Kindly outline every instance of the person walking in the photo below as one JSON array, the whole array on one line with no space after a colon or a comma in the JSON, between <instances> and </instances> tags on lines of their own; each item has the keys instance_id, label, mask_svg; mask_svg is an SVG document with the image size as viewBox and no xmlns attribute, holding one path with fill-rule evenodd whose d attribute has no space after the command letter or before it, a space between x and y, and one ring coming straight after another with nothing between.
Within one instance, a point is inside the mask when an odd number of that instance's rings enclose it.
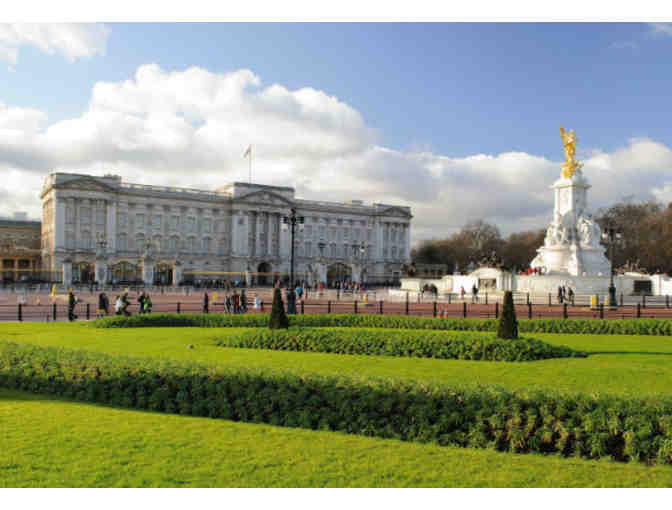
<instances>
[{"instance_id":1,"label":"person walking","mask_svg":"<svg viewBox=\"0 0 672 510\"><path fill-rule=\"evenodd\" d=\"M476 302L477 300L477 296L478 290L475 284L473 284L472 289L472 303Z\"/></svg>"},{"instance_id":2,"label":"person walking","mask_svg":"<svg viewBox=\"0 0 672 510\"><path fill-rule=\"evenodd\" d=\"M121 311L123 307L123 303L120 296L118 295L117 294L115 301L115 314L117 315L121 315L122 313Z\"/></svg>"},{"instance_id":3,"label":"person walking","mask_svg":"<svg viewBox=\"0 0 672 510\"><path fill-rule=\"evenodd\" d=\"M75 307L77 300L73 292L72 288L70 288L68 294L68 319L71 323L73 321L78 317L75 313Z\"/></svg>"},{"instance_id":4,"label":"person walking","mask_svg":"<svg viewBox=\"0 0 672 510\"><path fill-rule=\"evenodd\" d=\"M240 302L241 306L241 312L246 314L247 310L247 300L244 288L243 290L241 290Z\"/></svg>"},{"instance_id":5,"label":"person walking","mask_svg":"<svg viewBox=\"0 0 672 510\"><path fill-rule=\"evenodd\" d=\"M144 290L138 297L137 299L138 303L138 313L140 314L144 313L144 307L145 295Z\"/></svg>"},{"instance_id":6,"label":"person walking","mask_svg":"<svg viewBox=\"0 0 672 510\"><path fill-rule=\"evenodd\" d=\"M464 299L465 293L466 293L464 288L462 285L460 291L460 296L463 301Z\"/></svg>"},{"instance_id":7,"label":"person walking","mask_svg":"<svg viewBox=\"0 0 672 510\"><path fill-rule=\"evenodd\" d=\"M560 286L559 285L557 295L558 303L561 304L563 303L563 288Z\"/></svg>"},{"instance_id":8,"label":"person walking","mask_svg":"<svg viewBox=\"0 0 672 510\"><path fill-rule=\"evenodd\" d=\"M261 307L261 299L258 294L255 294L254 301L254 309L258 311Z\"/></svg>"},{"instance_id":9,"label":"person walking","mask_svg":"<svg viewBox=\"0 0 672 510\"><path fill-rule=\"evenodd\" d=\"M232 303L231 302L231 298L229 294L227 294L225 298L225 312L228 314L232 313L231 312Z\"/></svg>"},{"instance_id":10,"label":"person walking","mask_svg":"<svg viewBox=\"0 0 672 510\"><path fill-rule=\"evenodd\" d=\"M204 293L203 304L203 313L207 314L208 312L209 314L209 296L207 292Z\"/></svg>"}]
</instances>

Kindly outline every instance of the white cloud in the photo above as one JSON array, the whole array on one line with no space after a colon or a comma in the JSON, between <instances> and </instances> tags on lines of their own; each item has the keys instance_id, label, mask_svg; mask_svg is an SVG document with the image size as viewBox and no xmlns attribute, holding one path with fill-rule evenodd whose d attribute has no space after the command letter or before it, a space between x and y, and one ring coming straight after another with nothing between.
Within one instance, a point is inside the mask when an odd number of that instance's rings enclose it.
<instances>
[{"instance_id":1,"label":"white cloud","mask_svg":"<svg viewBox=\"0 0 672 510\"><path fill-rule=\"evenodd\" d=\"M52 170L119 174L129 181L212 189L234 180L247 180L247 161L241 156L250 142L253 146L253 181L262 183L295 186L299 197L320 200L357 199L411 205L414 215L413 240L449 235L470 220L482 218L499 226L503 233L544 227L552 214L553 196L549 186L559 177L561 164L529 153L509 152L495 155L477 154L458 159L424 150L404 152L383 147L357 110L325 92L307 88L292 91L278 84L265 85L250 69L220 74L197 68L170 73L153 64L140 67L132 79L116 83L96 83L87 110L75 118L49 124L46 114L37 110L0 106L0 195L14 197L0 201L0 215L27 208L34 218L40 215L39 191L43 177ZM584 172L593 186L588 194L592 211L632 194L638 199L668 199L672 193L672 150L664 144L648 139L630 139L623 148L609 153L597 150L586 153Z\"/></svg>"},{"instance_id":2,"label":"white cloud","mask_svg":"<svg viewBox=\"0 0 672 510\"><path fill-rule=\"evenodd\" d=\"M0 23L0 59L5 60L12 64L16 64L18 60L19 48L24 45L32 45L49 54L60 54L71 61L81 57L89 57L105 54L107 41L110 32L108 28L101 24L65 23Z\"/></svg>"}]
</instances>

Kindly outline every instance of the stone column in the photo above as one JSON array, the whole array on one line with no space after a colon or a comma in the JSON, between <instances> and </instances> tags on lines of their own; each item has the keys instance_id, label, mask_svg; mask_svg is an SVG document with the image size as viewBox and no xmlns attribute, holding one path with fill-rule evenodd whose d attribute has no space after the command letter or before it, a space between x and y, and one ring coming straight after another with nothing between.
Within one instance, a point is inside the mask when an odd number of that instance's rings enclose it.
<instances>
[{"instance_id":1,"label":"stone column","mask_svg":"<svg viewBox=\"0 0 672 510\"><path fill-rule=\"evenodd\" d=\"M117 249L116 243L117 239L117 203L113 201L108 201L107 206L106 229L107 251L109 253L115 253Z\"/></svg>"},{"instance_id":2,"label":"stone column","mask_svg":"<svg viewBox=\"0 0 672 510\"><path fill-rule=\"evenodd\" d=\"M105 259L97 259L95 263L95 279L99 284L104 285L107 281L107 264Z\"/></svg>"},{"instance_id":3,"label":"stone column","mask_svg":"<svg viewBox=\"0 0 672 510\"><path fill-rule=\"evenodd\" d=\"M172 285L174 286L178 286L183 280L183 268L180 262L178 261L177 260L173 266L173 278Z\"/></svg>"},{"instance_id":4,"label":"stone column","mask_svg":"<svg viewBox=\"0 0 672 510\"><path fill-rule=\"evenodd\" d=\"M153 285L154 267L154 263L153 259L148 257L143 257L143 280L145 285Z\"/></svg>"},{"instance_id":5,"label":"stone column","mask_svg":"<svg viewBox=\"0 0 672 510\"><path fill-rule=\"evenodd\" d=\"M63 260L63 285L68 289L72 284L72 263L70 259Z\"/></svg>"},{"instance_id":6,"label":"stone column","mask_svg":"<svg viewBox=\"0 0 672 510\"><path fill-rule=\"evenodd\" d=\"M66 206L65 199L61 197L60 193L54 191L54 213L53 236L54 244L53 249L56 250L65 248L65 208Z\"/></svg>"}]
</instances>

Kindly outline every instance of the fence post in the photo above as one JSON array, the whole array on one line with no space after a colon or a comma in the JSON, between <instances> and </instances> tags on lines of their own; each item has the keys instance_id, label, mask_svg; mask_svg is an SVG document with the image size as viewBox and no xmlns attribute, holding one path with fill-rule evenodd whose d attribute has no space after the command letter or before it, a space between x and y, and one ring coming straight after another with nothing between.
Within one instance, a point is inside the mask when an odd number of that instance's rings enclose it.
<instances>
[{"instance_id":1,"label":"fence post","mask_svg":"<svg viewBox=\"0 0 672 510\"><path fill-rule=\"evenodd\" d=\"M301 313L303 316L304 312L304 300L301 300Z\"/></svg>"},{"instance_id":2,"label":"fence post","mask_svg":"<svg viewBox=\"0 0 672 510\"><path fill-rule=\"evenodd\" d=\"M356 300L352 303L354 303L354 314L357 314L358 312L358 307L357 300Z\"/></svg>"},{"instance_id":3,"label":"fence post","mask_svg":"<svg viewBox=\"0 0 672 510\"><path fill-rule=\"evenodd\" d=\"M488 294L486 290L485 297L485 304L488 305Z\"/></svg>"},{"instance_id":4,"label":"fence post","mask_svg":"<svg viewBox=\"0 0 672 510\"><path fill-rule=\"evenodd\" d=\"M19 302L17 306L18 308L17 313L18 321L21 322L22 320L22 304L20 303Z\"/></svg>"},{"instance_id":5,"label":"fence post","mask_svg":"<svg viewBox=\"0 0 672 510\"><path fill-rule=\"evenodd\" d=\"M604 319L604 304L602 303L600 303L599 308L599 315L600 319Z\"/></svg>"},{"instance_id":6,"label":"fence post","mask_svg":"<svg viewBox=\"0 0 672 510\"><path fill-rule=\"evenodd\" d=\"M530 303L530 298L529 291L526 295L526 303L529 307Z\"/></svg>"},{"instance_id":7,"label":"fence post","mask_svg":"<svg viewBox=\"0 0 672 510\"><path fill-rule=\"evenodd\" d=\"M499 317L499 304L497 301L495 304L495 318L498 319Z\"/></svg>"},{"instance_id":8,"label":"fence post","mask_svg":"<svg viewBox=\"0 0 672 510\"><path fill-rule=\"evenodd\" d=\"M463 317L466 318L467 318L467 303L465 302L463 302Z\"/></svg>"},{"instance_id":9,"label":"fence post","mask_svg":"<svg viewBox=\"0 0 672 510\"><path fill-rule=\"evenodd\" d=\"M528 307L528 319L532 319L532 304L528 301L527 305ZM528 293L528 297L529 299L529 295Z\"/></svg>"},{"instance_id":10,"label":"fence post","mask_svg":"<svg viewBox=\"0 0 672 510\"><path fill-rule=\"evenodd\" d=\"M383 302L381 299L379 302L379 314L383 314Z\"/></svg>"},{"instance_id":11,"label":"fence post","mask_svg":"<svg viewBox=\"0 0 672 510\"><path fill-rule=\"evenodd\" d=\"M437 303L435 300L433 303L433 317L436 318L437 316Z\"/></svg>"},{"instance_id":12,"label":"fence post","mask_svg":"<svg viewBox=\"0 0 672 510\"><path fill-rule=\"evenodd\" d=\"M642 296L642 307L645 308L646 308L646 296L644 293Z\"/></svg>"},{"instance_id":13,"label":"fence post","mask_svg":"<svg viewBox=\"0 0 672 510\"><path fill-rule=\"evenodd\" d=\"M666 308L669 308L669 295L666 295L665 298Z\"/></svg>"},{"instance_id":14,"label":"fence post","mask_svg":"<svg viewBox=\"0 0 672 510\"><path fill-rule=\"evenodd\" d=\"M57 304L55 303L53 303L53 313L52 317L53 321L56 321L57 317Z\"/></svg>"},{"instance_id":15,"label":"fence post","mask_svg":"<svg viewBox=\"0 0 672 510\"><path fill-rule=\"evenodd\" d=\"M180 314L180 310L181 308L179 300L177 303L177 309L176 313L179 314Z\"/></svg>"},{"instance_id":16,"label":"fence post","mask_svg":"<svg viewBox=\"0 0 672 510\"><path fill-rule=\"evenodd\" d=\"M89 320L90 318L90 303L86 303L86 319Z\"/></svg>"},{"instance_id":17,"label":"fence post","mask_svg":"<svg viewBox=\"0 0 672 510\"><path fill-rule=\"evenodd\" d=\"M567 303L564 303L563 306L563 317L564 319L568 319L568 307Z\"/></svg>"},{"instance_id":18,"label":"fence post","mask_svg":"<svg viewBox=\"0 0 672 510\"><path fill-rule=\"evenodd\" d=\"M450 306L451 302L451 295L453 294L449 293L448 294L448 303Z\"/></svg>"},{"instance_id":19,"label":"fence post","mask_svg":"<svg viewBox=\"0 0 672 510\"><path fill-rule=\"evenodd\" d=\"M623 304L623 300L624 301L623 297L623 293L621 293L620 298L620 305L622 308Z\"/></svg>"},{"instance_id":20,"label":"fence post","mask_svg":"<svg viewBox=\"0 0 672 510\"><path fill-rule=\"evenodd\" d=\"M637 303L637 308L636 317L639 318L641 317L641 307L640 303Z\"/></svg>"},{"instance_id":21,"label":"fence post","mask_svg":"<svg viewBox=\"0 0 672 510\"><path fill-rule=\"evenodd\" d=\"M328 300L327 305L327 313L330 314L331 312L331 302L332 301Z\"/></svg>"},{"instance_id":22,"label":"fence post","mask_svg":"<svg viewBox=\"0 0 672 510\"><path fill-rule=\"evenodd\" d=\"M409 306L408 295L407 293L407 298L405 304L405 314L408 315L409 315Z\"/></svg>"},{"instance_id":23,"label":"fence post","mask_svg":"<svg viewBox=\"0 0 672 510\"><path fill-rule=\"evenodd\" d=\"M548 303L549 307L552 306L552 296L550 292L548 294Z\"/></svg>"}]
</instances>

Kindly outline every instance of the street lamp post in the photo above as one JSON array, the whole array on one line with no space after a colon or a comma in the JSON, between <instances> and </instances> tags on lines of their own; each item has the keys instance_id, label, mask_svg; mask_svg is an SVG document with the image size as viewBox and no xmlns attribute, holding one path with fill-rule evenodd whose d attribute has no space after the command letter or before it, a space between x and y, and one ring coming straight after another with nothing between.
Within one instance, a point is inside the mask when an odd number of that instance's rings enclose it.
<instances>
[{"instance_id":1,"label":"street lamp post","mask_svg":"<svg viewBox=\"0 0 672 510\"><path fill-rule=\"evenodd\" d=\"M620 231L611 224L605 228L602 234L603 240L608 243L609 247L611 267L610 270L610 283L608 291L609 293L609 297L610 307L616 307L616 291L614 283L614 247L617 242L620 242L622 235Z\"/></svg>"},{"instance_id":2,"label":"street lamp post","mask_svg":"<svg viewBox=\"0 0 672 510\"><path fill-rule=\"evenodd\" d=\"M302 230L305 220L303 216L297 217L295 208L291 208L291 215L283 217L283 230L290 228L290 279L289 288L287 294L287 314L296 314L296 297L295 292L294 269L295 245L294 247L296 225L299 224L299 229Z\"/></svg>"}]
</instances>

